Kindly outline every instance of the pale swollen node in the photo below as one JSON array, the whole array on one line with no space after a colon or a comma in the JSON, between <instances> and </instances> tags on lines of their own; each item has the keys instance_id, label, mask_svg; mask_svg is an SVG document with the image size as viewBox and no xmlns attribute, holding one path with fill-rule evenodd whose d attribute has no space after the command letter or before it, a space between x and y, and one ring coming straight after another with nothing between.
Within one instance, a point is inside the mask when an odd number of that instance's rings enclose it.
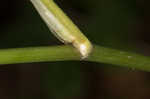
<instances>
[{"instance_id":1,"label":"pale swollen node","mask_svg":"<svg viewBox=\"0 0 150 99\"><path fill-rule=\"evenodd\" d=\"M87 58L91 52L93 47L92 46L91 42L88 39L80 30L71 20L58 6L53 0L31 0L32 3L40 15L41 17L47 25L51 32L61 41L66 44L68 43L72 43L73 46L80 52L81 56L82 59Z\"/></svg>"}]
</instances>

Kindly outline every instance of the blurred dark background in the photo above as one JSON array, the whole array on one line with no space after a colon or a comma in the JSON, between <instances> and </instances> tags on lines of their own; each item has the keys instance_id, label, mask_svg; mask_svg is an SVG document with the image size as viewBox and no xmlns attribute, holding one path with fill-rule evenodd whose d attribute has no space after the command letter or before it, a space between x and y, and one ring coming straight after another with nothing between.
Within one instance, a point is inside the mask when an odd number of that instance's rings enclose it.
<instances>
[{"instance_id":1,"label":"blurred dark background","mask_svg":"<svg viewBox=\"0 0 150 99\"><path fill-rule=\"evenodd\" d=\"M0 65L0 98L3 99L78 99L145 99L150 99L150 73L136 70L134 69L123 68L116 66L106 64L102 64L86 62L80 62L71 61L67 62L33 63L24 64L6 65ZM143 54L149 56L150 54L149 49L150 51L150 25L149 0L55 0L57 3L67 14L80 28L84 33L93 43L107 47L129 51ZM47 27L38 14L30 2L30 0L2 0L0 4L0 48L12 48L25 47L38 46L57 45L62 43L55 38L50 32Z\"/></svg>"}]
</instances>

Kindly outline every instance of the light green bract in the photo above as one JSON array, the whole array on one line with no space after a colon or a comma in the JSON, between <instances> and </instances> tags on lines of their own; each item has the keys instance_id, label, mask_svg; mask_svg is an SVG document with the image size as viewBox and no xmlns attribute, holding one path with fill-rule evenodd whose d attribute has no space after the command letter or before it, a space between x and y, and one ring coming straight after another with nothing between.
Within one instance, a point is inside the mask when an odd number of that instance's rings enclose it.
<instances>
[{"instance_id":1,"label":"light green bract","mask_svg":"<svg viewBox=\"0 0 150 99\"><path fill-rule=\"evenodd\" d=\"M83 34L78 28L69 18L57 5L53 0L31 0L31 1L39 13L42 18L45 22L53 34L60 40L65 43L72 43L75 48L79 51L82 57L82 58L86 58L92 50L92 45L88 39Z\"/></svg>"}]
</instances>

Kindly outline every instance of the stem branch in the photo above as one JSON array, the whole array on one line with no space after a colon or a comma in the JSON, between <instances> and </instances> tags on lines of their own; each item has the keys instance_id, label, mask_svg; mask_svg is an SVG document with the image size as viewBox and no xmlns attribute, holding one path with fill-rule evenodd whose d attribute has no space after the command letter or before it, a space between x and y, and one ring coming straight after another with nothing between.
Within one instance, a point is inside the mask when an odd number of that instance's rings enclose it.
<instances>
[{"instance_id":1,"label":"stem branch","mask_svg":"<svg viewBox=\"0 0 150 99\"><path fill-rule=\"evenodd\" d=\"M80 55L72 46L64 45L62 46L56 46L38 47L21 48L5 49L1 49L0 52L0 64L10 64L23 63L42 62L60 61L64 61L75 60L75 61L80 60ZM111 64L118 65L124 67L134 68L137 69L141 70L150 71L150 57L148 57L132 53L128 52L121 51L113 49L101 47L101 46L94 45L93 53L91 53L91 55L84 61L89 61L94 62Z\"/></svg>"}]
</instances>

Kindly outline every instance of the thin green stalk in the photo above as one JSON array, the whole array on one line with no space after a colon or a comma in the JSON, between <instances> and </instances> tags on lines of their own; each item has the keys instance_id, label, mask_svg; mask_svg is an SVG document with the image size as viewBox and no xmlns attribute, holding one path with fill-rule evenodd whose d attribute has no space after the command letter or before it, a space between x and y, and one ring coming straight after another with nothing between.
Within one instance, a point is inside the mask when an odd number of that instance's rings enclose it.
<instances>
[{"instance_id":1,"label":"thin green stalk","mask_svg":"<svg viewBox=\"0 0 150 99\"><path fill-rule=\"evenodd\" d=\"M92 49L92 45L90 41L88 39L80 30L72 21L59 7L53 0L31 0L31 1L37 10L39 14L40 14L42 18L45 22L52 33L59 39L64 43L69 43L73 45L80 53L82 58L86 58L91 53Z\"/></svg>"},{"instance_id":2,"label":"thin green stalk","mask_svg":"<svg viewBox=\"0 0 150 99\"><path fill-rule=\"evenodd\" d=\"M23 48L5 49L1 49L0 52L0 64L10 64L23 63L42 62L62 61L76 60L81 61L88 61L102 63L112 64L124 67L127 67L141 70L150 71L150 57L148 57L132 53L126 52L108 48L106 48L95 45L93 51L89 57L85 60L81 60L80 55L72 46L56 46L38 47Z\"/></svg>"}]
</instances>

